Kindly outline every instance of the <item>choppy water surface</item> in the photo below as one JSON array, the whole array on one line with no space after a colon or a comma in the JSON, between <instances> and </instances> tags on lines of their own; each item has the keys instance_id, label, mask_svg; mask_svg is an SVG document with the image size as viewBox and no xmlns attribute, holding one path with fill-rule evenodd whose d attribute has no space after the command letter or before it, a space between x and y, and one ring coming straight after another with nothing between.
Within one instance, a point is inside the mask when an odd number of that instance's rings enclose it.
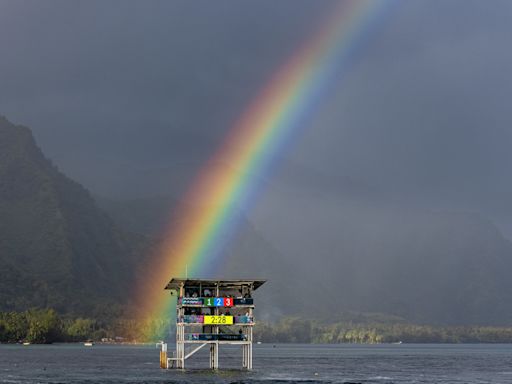
<instances>
[{"instance_id":1,"label":"choppy water surface","mask_svg":"<svg viewBox=\"0 0 512 384\"><path fill-rule=\"evenodd\" d=\"M81 345L20 346L16 345L0 345L0 383L211 383L336 383L512 383L512 345L382 345L370 346L348 345L254 345L254 371L248 372L232 369L242 364L240 349L221 348L220 363L222 369L215 373L208 370L197 370L208 365L206 352L202 351L187 361L191 369L183 371L166 371L158 368L159 352L152 346L101 346L85 347Z\"/></svg>"}]
</instances>

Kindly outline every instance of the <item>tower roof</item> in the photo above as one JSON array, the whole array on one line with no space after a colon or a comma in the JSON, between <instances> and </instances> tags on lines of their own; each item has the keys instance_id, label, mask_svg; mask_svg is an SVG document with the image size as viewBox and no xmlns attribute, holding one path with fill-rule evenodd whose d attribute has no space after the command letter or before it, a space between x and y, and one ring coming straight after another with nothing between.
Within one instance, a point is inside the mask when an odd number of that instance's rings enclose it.
<instances>
[{"instance_id":1,"label":"tower roof","mask_svg":"<svg viewBox=\"0 0 512 384\"><path fill-rule=\"evenodd\" d=\"M182 284L186 287L213 286L217 286L225 288L234 287L248 286L252 286L253 291L257 289L266 282L266 280L260 279L200 279L178 278L172 278L169 283L165 287L165 289L170 290L178 290Z\"/></svg>"}]
</instances>

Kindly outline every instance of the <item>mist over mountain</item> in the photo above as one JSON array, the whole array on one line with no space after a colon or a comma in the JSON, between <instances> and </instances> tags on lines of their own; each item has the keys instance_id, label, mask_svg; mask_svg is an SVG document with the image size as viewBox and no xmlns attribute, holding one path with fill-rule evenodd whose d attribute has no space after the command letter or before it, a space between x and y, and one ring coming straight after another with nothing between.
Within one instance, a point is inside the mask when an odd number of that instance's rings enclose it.
<instances>
[{"instance_id":1,"label":"mist over mountain","mask_svg":"<svg viewBox=\"0 0 512 384\"><path fill-rule=\"evenodd\" d=\"M289 268L289 262L254 226L248 218L239 212L240 216L234 215L232 219L237 221L234 238L226 238L227 247L215 264L221 266L215 273L216 277L223 278L258 278L267 279L271 282L262 286L258 291L258 306L262 318L273 319L283 315L301 311L301 299L295 295L295 289L292 282L302 278ZM157 245L170 234L171 228L179 226L184 218L177 217L175 210L179 200L173 197L158 196L153 198L144 198L129 200L119 200L96 197L100 207L112 217L116 224L123 229L143 234L151 237ZM204 206L189 206L187 210L204 210ZM283 275L287 275L287 279L281 279Z\"/></svg>"},{"instance_id":2,"label":"mist over mountain","mask_svg":"<svg viewBox=\"0 0 512 384\"><path fill-rule=\"evenodd\" d=\"M10 123L6 118L0 116L0 275L0 310L22 310L33 307L45 308L50 307L60 311L91 315L105 312L114 313L115 309L126 302L126 291L135 277L137 264L149 243L145 237L120 230L104 212L100 210L87 190L61 173L43 154L36 144L29 128Z\"/></svg>"},{"instance_id":3,"label":"mist over mountain","mask_svg":"<svg viewBox=\"0 0 512 384\"><path fill-rule=\"evenodd\" d=\"M507 273L512 267L512 244L503 236L493 223L477 214L460 212L432 212L411 207L394 200L376 189L349 178L333 181L320 173L301 170L296 164L291 164L273 181L267 181L265 197L251 214L239 223L236 235L226 250L224 277L260 277L269 279L258 297L263 315L296 314L334 319L347 313L380 313L414 322L434 324L483 324L510 325L512 306L508 299L512 293L512 283ZM101 206L121 225L128 229L155 235L166 229L176 203L174 198L158 197L119 201L102 201ZM321 188L300 188L298 175L307 175L307 183Z\"/></svg>"},{"instance_id":4,"label":"mist over mountain","mask_svg":"<svg viewBox=\"0 0 512 384\"><path fill-rule=\"evenodd\" d=\"M253 211L232 216L237 220L235 237L226 239L227 246L222 256L222 277L268 278L269 282L259 292L258 299L262 318L271 318L291 314L336 319L350 313L378 313L420 323L510 325L512 282L507 273L512 269L512 245L489 220L475 213L418 210L394 200L377 189L348 177L333 181L321 173L302 170L297 164L288 164L276 179L262 180L266 189L264 197ZM36 307L52 307L64 312L101 314L105 309L127 304L130 288L137 280L138 265L143 262L151 245L155 246L166 236L171 224L175 225L185 218L177 217L174 210L178 201L174 195L126 200L96 197L97 203L87 190L61 173L39 150L28 128L14 125L2 117L0 125L0 269L3 277L0 283L1 309L6 310ZM302 177L306 177L308 185L323 186L319 188L300 188ZM205 209L196 205L188 209Z\"/></svg>"},{"instance_id":5,"label":"mist over mountain","mask_svg":"<svg viewBox=\"0 0 512 384\"><path fill-rule=\"evenodd\" d=\"M322 311L329 302L336 303L328 309L333 314L339 309L393 314L414 322L453 324L510 324L512 309L508 299L512 293L512 284L507 275L512 265L512 244L500 232L493 223L477 214L469 213L431 212L399 205L395 202L386 203L385 199L369 199L358 196L324 196L320 199L305 191L301 194L293 187L293 194L283 184L268 193L266 201L261 203L253 218L256 228L265 228L264 235L283 255L293 255L298 275L306 276L316 284L299 288L319 299L304 301L311 311Z\"/></svg>"}]
</instances>

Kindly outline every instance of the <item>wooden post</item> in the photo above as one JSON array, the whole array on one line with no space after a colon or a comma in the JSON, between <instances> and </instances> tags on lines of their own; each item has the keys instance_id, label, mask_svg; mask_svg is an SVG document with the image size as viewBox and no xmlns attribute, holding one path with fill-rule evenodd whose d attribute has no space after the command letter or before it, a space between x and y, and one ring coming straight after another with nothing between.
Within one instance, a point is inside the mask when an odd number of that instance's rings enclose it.
<instances>
[{"instance_id":1,"label":"wooden post","mask_svg":"<svg viewBox=\"0 0 512 384\"><path fill-rule=\"evenodd\" d=\"M166 343L162 343L161 345L160 356L160 368L165 369L167 369L167 345Z\"/></svg>"}]
</instances>

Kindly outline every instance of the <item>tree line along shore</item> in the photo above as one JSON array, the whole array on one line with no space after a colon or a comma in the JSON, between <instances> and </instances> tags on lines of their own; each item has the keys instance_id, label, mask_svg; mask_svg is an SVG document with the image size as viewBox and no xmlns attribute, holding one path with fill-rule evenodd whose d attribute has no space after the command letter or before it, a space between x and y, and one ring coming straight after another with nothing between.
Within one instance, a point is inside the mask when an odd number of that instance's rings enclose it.
<instances>
[{"instance_id":1,"label":"tree line along shore","mask_svg":"<svg viewBox=\"0 0 512 384\"><path fill-rule=\"evenodd\" d=\"M327 323L319 320L296 317L285 317L275 322L257 322L254 334L255 340L267 343L323 343L328 344L351 343L370 344L389 343L512 343L512 327L482 326L439 326L402 323L360 323L349 321ZM0 312L0 343L32 343L77 342L88 340L111 342L144 342L157 341L155 335L169 334L171 323L170 319L162 320L131 320L124 318L103 321L94 319L61 315L52 309L36 309L20 312Z\"/></svg>"}]
</instances>

